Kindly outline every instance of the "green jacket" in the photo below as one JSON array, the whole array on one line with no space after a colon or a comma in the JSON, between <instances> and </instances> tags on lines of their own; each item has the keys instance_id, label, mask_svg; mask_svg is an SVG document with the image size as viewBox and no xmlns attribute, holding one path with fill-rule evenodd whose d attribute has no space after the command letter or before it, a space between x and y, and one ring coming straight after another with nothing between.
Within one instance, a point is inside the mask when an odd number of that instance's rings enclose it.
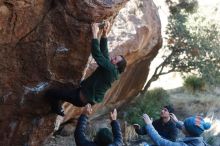
<instances>
[{"instance_id":1,"label":"green jacket","mask_svg":"<svg viewBox=\"0 0 220 146\"><path fill-rule=\"evenodd\" d=\"M101 38L100 43L100 47L98 39L93 39L92 42L92 48L91 52L93 57L98 65L97 69L93 72L91 76L81 82L81 90L85 97L87 97L90 102L98 103L102 102L106 91L110 88L112 83L116 80L118 79L119 74L118 70L115 65L111 63L109 56L107 41L107 38Z\"/></svg>"}]
</instances>

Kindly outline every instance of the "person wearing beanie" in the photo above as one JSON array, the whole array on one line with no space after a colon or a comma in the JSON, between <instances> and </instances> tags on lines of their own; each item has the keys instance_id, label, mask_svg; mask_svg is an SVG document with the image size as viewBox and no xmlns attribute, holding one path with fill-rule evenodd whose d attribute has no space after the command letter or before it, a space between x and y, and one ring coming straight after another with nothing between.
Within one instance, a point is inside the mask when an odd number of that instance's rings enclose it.
<instances>
[{"instance_id":1,"label":"person wearing beanie","mask_svg":"<svg viewBox=\"0 0 220 146\"><path fill-rule=\"evenodd\" d=\"M160 119L154 120L152 124L155 129L159 134L160 136L164 138L172 141L176 141L178 134L178 130L175 123L171 119L170 114L174 112L174 108L170 105L167 105L162 108L160 116ZM145 128L146 127L141 127L137 124L134 124L134 127L137 134L141 135L145 135L147 134Z\"/></svg>"},{"instance_id":2,"label":"person wearing beanie","mask_svg":"<svg viewBox=\"0 0 220 146\"><path fill-rule=\"evenodd\" d=\"M196 116L194 117L190 117L184 120L184 124L183 124L185 128L185 129L190 136L197 137L201 136L201 135L204 131L205 130L209 129L211 126L211 124L210 123L206 123L202 117L200 116Z\"/></svg>"},{"instance_id":3,"label":"person wearing beanie","mask_svg":"<svg viewBox=\"0 0 220 146\"><path fill-rule=\"evenodd\" d=\"M86 139L85 133L88 116L89 115L92 113L92 109L90 104L87 104L84 109L83 112L79 118L78 121L74 134L75 140L77 146L122 146L123 142L122 139L122 135L120 125L118 121L117 120L117 111L115 108L114 111L110 113L111 124L112 128L112 132L107 128L102 128L98 131L94 140L95 141L90 141Z\"/></svg>"},{"instance_id":4,"label":"person wearing beanie","mask_svg":"<svg viewBox=\"0 0 220 146\"><path fill-rule=\"evenodd\" d=\"M200 116L190 117L185 119L184 122L178 121L178 120L174 114L171 114L171 118L176 122L177 127L179 127L182 131L183 133L186 137L182 139L175 142L162 138L154 128L152 125L152 121L147 114L143 114L143 118L146 124L145 127L146 132L157 146L207 146L209 145L205 143L202 136L201 135L204 131L209 129L211 126L211 124L207 122L205 122L203 118Z\"/></svg>"}]
</instances>

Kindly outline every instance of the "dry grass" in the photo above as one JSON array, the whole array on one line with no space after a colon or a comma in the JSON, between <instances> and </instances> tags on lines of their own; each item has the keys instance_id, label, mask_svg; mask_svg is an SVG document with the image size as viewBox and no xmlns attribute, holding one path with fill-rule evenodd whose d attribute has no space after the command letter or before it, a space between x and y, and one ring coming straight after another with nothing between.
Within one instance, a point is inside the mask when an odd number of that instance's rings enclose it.
<instances>
[{"instance_id":1,"label":"dry grass","mask_svg":"<svg viewBox=\"0 0 220 146\"><path fill-rule=\"evenodd\" d=\"M175 92L175 91L170 92L171 101L180 117L184 116L188 116L198 114L205 116L210 113L215 113L216 117L219 116L220 118L220 95L219 93L215 93L215 91L196 92L196 93L193 94L182 89Z\"/></svg>"},{"instance_id":2,"label":"dry grass","mask_svg":"<svg viewBox=\"0 0 220 146\"><path fill-rule=\"evenodd\" d=\"M173 104L176 110L176 114L179 119L182 120L189 116L196 115L201 115L206 118L204 119L212 123L212 125L211 129L204 133L204 137L207 142L213 146L219 146L220 142L220 92L219 94L220 89L219 87L214 90L208 90L204 92L197 92L193 94L182 89L180 90L174 90L170 92L171 101Z\"/></svg>"}]
</instances>

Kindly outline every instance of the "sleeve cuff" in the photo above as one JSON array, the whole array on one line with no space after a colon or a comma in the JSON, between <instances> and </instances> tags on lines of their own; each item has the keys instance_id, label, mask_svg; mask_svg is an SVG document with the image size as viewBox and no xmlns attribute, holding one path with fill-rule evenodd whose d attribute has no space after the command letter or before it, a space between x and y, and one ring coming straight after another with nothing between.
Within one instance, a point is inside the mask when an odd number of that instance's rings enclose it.
<instances>
[{"instance_id":1,"label":"sleeve cuff","mask_svg":"<svg viewBox=\"0 0 220 146\"><path fill-rule=\"evenodd\" d=\"M181 121L177 121L179 122L176 122L176 126L178 129L182 129L184 125L185 124Z\"/></svg>"},{"instance_id":2,"label":"sleeve cuff","mask_svg":"<svg viewBox=\"0 0 220 146\"><path fill-rule=\"evenodd\" d=\"M146 130L146 134L149 130L150 132L152 128L153 130L153 125L151 124L147 124L144 126Z\"/></svg>"},{"instance_id":3,"label":"sleeve cuff","mask_svg":"<svg viewBox=\"0 0 220 146\"><path fill-rule=\"evenodd\" d=\"M88 116L84 114L81 114L80 117L80 119L88 119Z\"/></svg>"},{"instance_id":4,"label":"sleeve cuff","mask_svg":"<svg viewBox=\"0 0 220 146\"><path fill-rule=\"evenodd\" d=\"M107 41L107 37L101 37L101 40L103 40Z\"/></svg>"},{"instance_id":5,"label":"sleeve cuff","mask_svg":"<svg viewBox=\"0 0 220 146\"><path fill-rule=\"evenodd\" d=\"M98 42L100 41L96 38L94 38L93 37L92 42Z\"/></svg>"},{"instance_id":6,"label":"sleeve cuff","mask_svg":"<svg viewBox=\"0 0 220 146\"><path fill-rule=\"evenodd\" d=\"M111 123L111 125L114 125L119 124L117 120L112 120Z\"/></svg>"}]
</instances>

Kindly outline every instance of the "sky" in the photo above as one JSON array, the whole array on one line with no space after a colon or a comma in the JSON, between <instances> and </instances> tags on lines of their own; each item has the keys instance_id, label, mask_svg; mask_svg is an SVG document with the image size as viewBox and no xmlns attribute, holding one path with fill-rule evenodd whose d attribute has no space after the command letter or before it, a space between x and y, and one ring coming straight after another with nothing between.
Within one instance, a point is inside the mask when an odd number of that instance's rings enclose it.
<instances>
[{"instance_id":1,"label":"sky","mask_svg":"<svg viewBox=\"0 0 220 146\"><path fill-rule=\"evenodd\" d=\"M199 10L201 14L202 15L206 16L209 18L214 20L218 22L220 21L220 0L198 0L200 8ZM169 74L161 76L157 81L153 82L150 88L151 89L157 87L161 87L165 89L171 89L180 87L183 85L183 81L179 73L169 73ZM169 12L168 8L165 3L165 0L153 0L156 5L158 8L159 13L161 21L162 29L162 36L165 36L165 28L168 22L167 19L168 15L169 17ZM161 56L162 52L160 51L153 61L150 68L150 77L154 71L155 68L162 60ZM214 15L211 13L217 10Z\"/></svg>"}]
</instances>

